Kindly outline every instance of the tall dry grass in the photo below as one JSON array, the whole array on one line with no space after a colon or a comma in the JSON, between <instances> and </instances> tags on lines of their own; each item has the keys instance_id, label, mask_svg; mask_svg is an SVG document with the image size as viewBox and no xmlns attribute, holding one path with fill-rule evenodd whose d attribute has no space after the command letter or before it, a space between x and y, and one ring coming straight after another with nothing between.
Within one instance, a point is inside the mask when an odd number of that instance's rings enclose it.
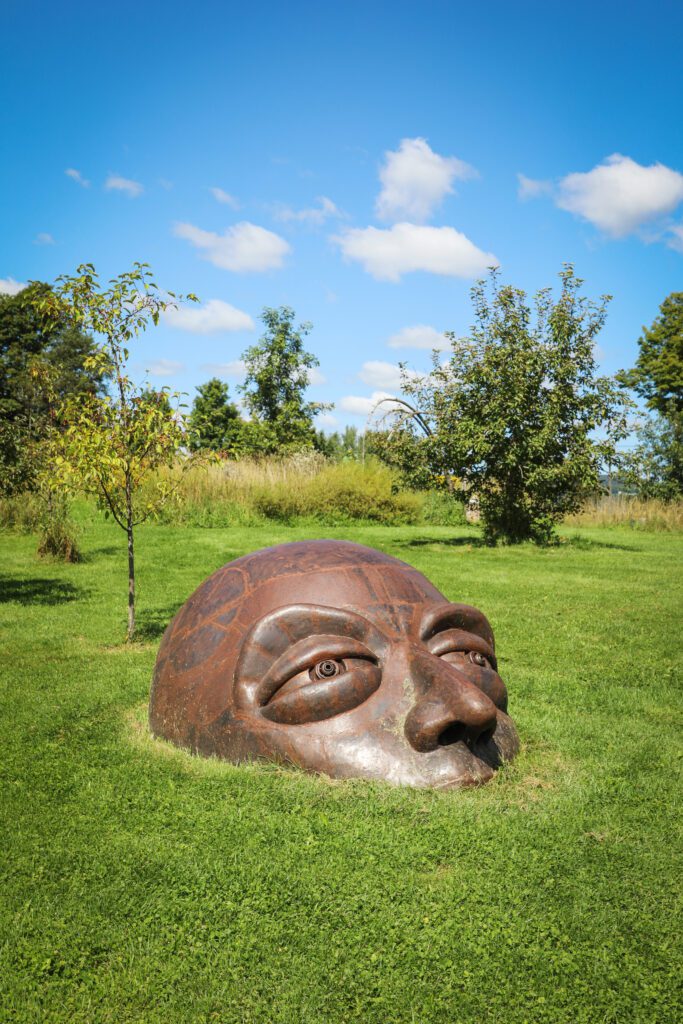
<instances>
[{"instance_id":1,"label":"tall dry grass","mask_svg":"<svg viewBox=\"0 0 683 1024\"><path fill-rule=\"evenodd\" d=\"M683 502L665 502L655 499L642 500L634 497L621 496L603 497L591 502L579 513L566 518L565 524L575 526L602 526L607 527L620 526L638 530L659 531L678 531L683 529Z\"/></svg>"},{"instance_id":2,"label":"tall dry grass","mask_svg":"<svg viewBox=\"0 0 683 1024\"><path fill-rule=\"evenodd\" d=\"M353 461L333 463L316 451L278 459L228 461L183 471L182 463L169 470L160 470L157 478L147 481L151 490L160 476L177 485L175 496L161 511L161 522L210 527L257 526L272 521L288 524L304 521L333 526L352 523L458 525L465 523L463 507L442 492L411 492L402 488L394 471L370 457L365 463ZM29 493L10 499L0 499L0 527L29 532L39 531L41 523L37 498Z\"/></svg>"},{"instance_id":3,"label":"tall dry grass","mask_svg":"<svg viewBox=\"0 0 683 1024\"><path fill-rule=\"evenodd\" d=\"M311 520L328 525L342 525L355 521L401 525L419 521L424 501L422 496L399 489L395 473L376 461L332 463L318 453L307 453L284 459L227 461L207 467L192 469L180 477L176 500L163 511L165 521L207 526L254 525L270 520L286 523L302 520Z\"/></svg>"}]
</instances>

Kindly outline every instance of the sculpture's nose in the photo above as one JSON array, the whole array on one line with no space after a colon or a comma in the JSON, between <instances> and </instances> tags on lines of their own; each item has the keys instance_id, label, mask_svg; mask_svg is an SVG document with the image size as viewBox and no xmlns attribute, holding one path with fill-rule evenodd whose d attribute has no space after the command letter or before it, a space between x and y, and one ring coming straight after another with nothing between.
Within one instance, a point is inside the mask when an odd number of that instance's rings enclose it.
<instances>
[{"instance_id":1,"label":"sculpture's nose","mask_svg":"<svg viewBox=\"0 0 683 1024\"><path fill-rule=\"evenodd\" d=\"M406 718L404 729L406 736L413 748L421 752L427 752L462 740L471 745L495 729L497 718L496 705L456 667L425 651L413 651L409 659L411 675L418 699Z\"/></svg>"}]
</instances>

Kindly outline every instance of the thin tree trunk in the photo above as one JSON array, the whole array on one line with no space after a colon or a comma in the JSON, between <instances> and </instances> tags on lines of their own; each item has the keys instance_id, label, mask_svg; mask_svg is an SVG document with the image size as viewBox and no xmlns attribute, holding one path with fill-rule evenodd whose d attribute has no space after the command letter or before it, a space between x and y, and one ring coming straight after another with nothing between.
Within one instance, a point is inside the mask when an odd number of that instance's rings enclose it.
<instances>
[{"instance_id":1,"label":"thin tree trunk","mask_svg":"<svg viewBox=\"0 0 683 1024\"><path fill-rule=\"evenodd\" d=\"M135 630L135 575L134 552L133 514L130 481L127 477L126 482L126 511L127 517L126 521L128 550L128 624L127 641L130 642L133 638Z\"/></svg>"}]
</instances>

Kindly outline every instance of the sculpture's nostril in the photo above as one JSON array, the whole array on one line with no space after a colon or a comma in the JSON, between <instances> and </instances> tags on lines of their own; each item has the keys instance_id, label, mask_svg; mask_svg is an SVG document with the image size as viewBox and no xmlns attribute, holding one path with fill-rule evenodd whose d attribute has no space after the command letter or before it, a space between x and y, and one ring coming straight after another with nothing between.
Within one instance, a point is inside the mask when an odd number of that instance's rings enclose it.
<instances>
[{"instance_id":1,"label":"sculpture's nostril","mask_svg":"<svg viewBox=\"0 0 683 1024\"><path fill-rule=\"evenodd\" d=\"M457 721L451 723L441 731L438 737L438 746L446 746L463 741L469 745L476 743L486 743L491 739L495 730L495 726L482 729L466 725L462 722Z\"/></svg>"},{"instance_id":2,"label":"sculpture's nostril","mask_svg":"<svg viewBox=\"0 0 683 1024\"><path fill-rule=\"evenodd\" d=\"M452 722L438 735L438 745L445 746L466 740L467 736L467 728L462 722Z\"/></svg>"}]
</instances>

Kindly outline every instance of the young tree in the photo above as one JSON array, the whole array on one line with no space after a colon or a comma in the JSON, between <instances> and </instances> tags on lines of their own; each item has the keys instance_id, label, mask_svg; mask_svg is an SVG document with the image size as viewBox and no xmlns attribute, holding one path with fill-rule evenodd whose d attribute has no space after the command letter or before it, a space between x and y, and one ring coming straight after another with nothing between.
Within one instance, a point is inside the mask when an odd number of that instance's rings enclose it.
<instances>
[{"instance_id":1,"label":"young tree","mask_svg":"<svg viewBox=\"0 0 683 1024\"><path fill-rule=\"evenodd\" d=\"M128 555L128 641L135 633L135 571L134 528L158 512L171 494L172 486L162 479L149 479L158 467L172 465L179 451L188 444L188 435L182 419L169 403L171 398L177 403L179 395L137 386L127 374L128 344L152 322L157 325L160 313L182 299L172 293L162 297L146 263L135 263L132 270L113 279L107 288L101 288L95 268L90 264L80 265L75 275L59 277L53 291L37 300L39 310L53 318L66 317L82 329L94 333L100 342L86 364L94 372L106 372L112 379L112 394L87 393L81 397L67 396L60 409L61 429L57 434L51 463L55 481L66 489L80 490L95 496L100 507L126 532Z\"/></svg>"},{"instance_id":2,"label":"young tree","mask_svg":"<svg viewBox=\"0 0 683 1024\"><path fill-rule=\"evenodd\" d=\"M229 389L226 383L215 377L197 387L198 394L194 400L189 419L189 425L193 435L192 445L195 450L230 451L238 444L241 420L237 405L229 400Z\"/></svg>"},{"instance_id":3,"label":"young tree","mask_svg":"<svg viewBox=\"0 0 683 1024\"><path fill-rule=\"evenodd\" d=\"M384 445L391 458L424 484L427 473L433 484L447 485L464 500L477 496L487 540L548 542L555 525L568 513L578 509L587 494L598 489L600 465L619 463L614 445L626 433L625 400L615 380L597 375L593 345L606 317L607 296L596 303L579 296L581 283L569 265L561 273L561 294L556 302L547 288L535 296L535 316L522 290L500 284L497 271L471 289L476 320L468 338L458 338L451 332L452 355L442 364L435 354L432 372L417 380L404 372L403 391L407 397L394 413L395 425ZM595 432L606 427L606 437L599 439Z\"/></svg>"},{"instance_id":4,"label":"young tree","mask_svg":"<svg viewBox=\"0 0 683 1024\"><path fill-rule=\"evenodd\" d=\"M313 421L316 414L332 407L327 404L305 401L305 392L310 382L310 371L319 365L317 358L304 349L303 338L311 331L311 324L305 323L294 329L294 310L284 306L277 309L266 307L261 317L267 329L260 341L245 352L246 378L240 389L253 419L266 428L264 439L273 451L313 447L315 435Z\"/></svg>"}]
</instances>

